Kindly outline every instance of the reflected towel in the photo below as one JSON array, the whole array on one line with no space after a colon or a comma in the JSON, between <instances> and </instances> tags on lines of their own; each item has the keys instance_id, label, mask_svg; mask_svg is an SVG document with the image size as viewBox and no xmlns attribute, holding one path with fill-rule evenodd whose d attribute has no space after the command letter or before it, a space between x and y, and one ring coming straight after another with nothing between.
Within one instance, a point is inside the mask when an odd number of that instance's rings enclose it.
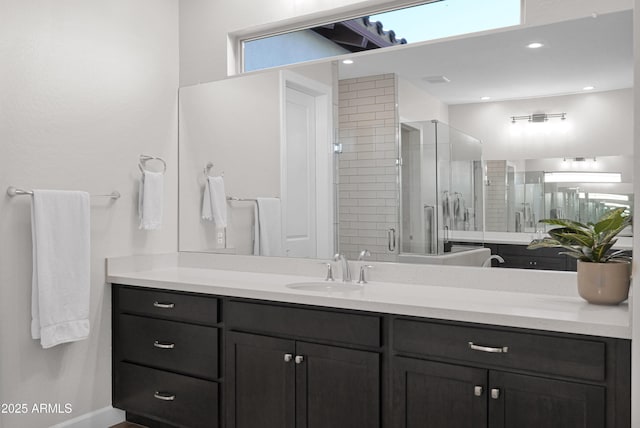
<instances>
[{"instance_id":1,"label":"reflected towel","mask_svg":"<svg viewBox=\"0 0 640 428\"><path fill-rule=\"evenodd\" d=\"M89 196L86 192L68 191L34 190L31 214L32 220L33 262L32 295L32 338L41 340L41 346L46 349L62 343L77 341L88 337L90 329L89 315L90 295L90 209Z\"/></svg>"},{"instance_id":2,"label":"reflected towel","mask_svg":"<svg viewBox=\"0 0 640 428\"><path fill-rule=\"evenodd\" d=\"M214 222L217 228L227 228L227 206L225 189L223 177L219 176L209 176L207 178L203 194L202 215L202 219Z\"/></svg>"},{"instance_id":3,"label":"reflected towel","mask_svg":"<svg viewBox=\"0 0 640 428\"><path fill-rule=\"evenodd\" d=\"M163 210L164 200L163 202L164 187L163 183L165 174L157 172L144 171L140 181L138 210L140 223L139 228L145 230L156 230L161 228L162 222Z\"/></svg>"},{"instance_id":4,"label":"reflected towel","mask_svg":"<svg viewBox=\"0 0 640 428\"><path fill-rule=\"evenodd\" d=\"M256 201L254 232L254 255L271 256L282 256L281 210L280 199L276 198L257 198Z\"/></svg>"}]
</instances>

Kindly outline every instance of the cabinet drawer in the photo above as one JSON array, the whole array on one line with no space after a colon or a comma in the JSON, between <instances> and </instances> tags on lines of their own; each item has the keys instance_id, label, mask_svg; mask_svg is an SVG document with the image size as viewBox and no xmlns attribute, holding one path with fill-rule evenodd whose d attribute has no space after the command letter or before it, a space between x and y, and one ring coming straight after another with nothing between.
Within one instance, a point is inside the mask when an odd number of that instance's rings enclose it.
<instances>
[{"instance_id":1,"label":"cabinet drawer","mask_svg":"<svg viewBox=\"0 0 640 428\"><path fill-rule=\"evenodd\" d=\"M596 341L506 331L405 320L393 320L394 350L400 353L408 353L434 357L460 360L485 365L517 369L548 374L558 375L590 380L601 381L605 379L605 343ZM503 348L507 347L506 352L487 352ZM471 344L477 349L472 349Z\"/></svg>"},{"instance_id":2,"label":"cabinet drawer","mask_svg":"<svg viewBox=\"0 0 640 428\"><path fill-rule=\"evenodd\" d=\"M210 428L218 426L218 383L211 382L125 363L119 363L117 367L114 406L135 414L165 421L182 427L197 428Z\"/></svg>"},{"instance_id":3,"label":"cabinet drawer","mask_svg":"<svg viewBox=\"0 0 640 428\"><path fill-rule=\"evenodd\" d=\"M121 359L201 377L212 379L218 378L218 332L217 328L122 314L119 319L119 345L121 349Z\"/></svg>"},{"instance_id":4,"label":"cabinet drawer","mask_svg":"<svg viewBox=\"0 0 640 428\"><path fill-rule=\"evenodd\" d=\"M119 287L119 308L121 312L149 315L166 319L214 325L218 322L218 299L204 295L199 296L161 291L153 289L145 290Z\"/></svg>"},{"instance_id":5,"label":"cabinet drawer","mask_svg":"<svg viewBox=\"0 0 640 428\"><path fill-rule=\"evenodd\" d=\"M225 323L233 329L312 339L346 343L356 345L379 347L381 342L380 323L380 318L375 316L333 312L313 309L288 307L273 305L230 301L225 312Z\"/></svg>"}]
</instances>

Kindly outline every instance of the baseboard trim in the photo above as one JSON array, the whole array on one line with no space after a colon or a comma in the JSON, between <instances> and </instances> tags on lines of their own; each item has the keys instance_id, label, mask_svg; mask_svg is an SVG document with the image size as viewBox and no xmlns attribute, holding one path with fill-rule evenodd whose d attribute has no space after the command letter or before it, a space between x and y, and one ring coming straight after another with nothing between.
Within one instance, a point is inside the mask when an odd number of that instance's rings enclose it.
<instances>
[{"instance_id":1,"label":"baseboard trim","mask_svg":"<svg viewBox=\"0 0 640 428\"><path fill-rule=\"evenodd\" d=\"M48 427L51 428L101 428L110 427L119 423L125 421L125 412L114 408L110 406L88 413L79 416L70 420Z\"/></svg>"}]
</instances>

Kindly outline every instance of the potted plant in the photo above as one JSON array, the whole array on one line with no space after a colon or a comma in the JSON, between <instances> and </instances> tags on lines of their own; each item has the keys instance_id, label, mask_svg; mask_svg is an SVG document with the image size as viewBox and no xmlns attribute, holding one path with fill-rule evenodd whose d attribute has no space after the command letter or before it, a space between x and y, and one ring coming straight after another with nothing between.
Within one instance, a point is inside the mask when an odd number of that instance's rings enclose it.
<instances>
[{"instance_id":1,"label":"potted plant","mask_svg":"<svg viewBox=\"0 0 640 428\"><path fill-rule=\"evenodd\" d=\"M532 249L547 247L558 247L567 250L560 253L578 259L577 267L578 291L581 297L591 303L598 304L619 304L628 298L631 272L631 259L625 250L612 251L612 247L617 242L616 236L632 223L632 216L624 214L626 208L619 208L610 211L604 215L595 223L584 224L568 219L545 219L540 222L552 225L559 226L548 231L549 236L542 239L533 240L527 248Z\"/></svg>"}]
</instances>

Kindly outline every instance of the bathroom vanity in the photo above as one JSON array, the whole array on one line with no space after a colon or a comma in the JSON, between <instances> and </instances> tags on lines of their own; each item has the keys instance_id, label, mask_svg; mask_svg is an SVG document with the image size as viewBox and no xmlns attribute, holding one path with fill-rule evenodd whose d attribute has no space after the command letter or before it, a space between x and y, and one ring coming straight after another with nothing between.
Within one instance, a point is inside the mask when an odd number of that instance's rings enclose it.
<instances>
[{"instance_id":1,"label":"bathroom vanity","mask_svg":"<svg viewBox=\"0 0 640 428\"><path fill-rule=\"evenodd\" d=\"M408 427L428 426L433 427L630 427L630 336L627 307L594 307L567 293L547 294L541 285L541 294L501 290L509 280L529 282L529 271L477 269L476 283L494 277L496 290L451 285L443 287L405 283L372 282L357 290L319 292L299 291L285 285L318 279L289 273L248 272L197 268L192 261L162 268L148 265L136 270L110 262L108 279L113 284L113 405L126 411L129 420L155 427ZM446 280L450 267L418 266L410 268L414 277L429 271L434 284ZM568 282L573 273L546 272L547 277ZM384 263L375 267L384 271Z\"/></svg>"}]
</instances>

